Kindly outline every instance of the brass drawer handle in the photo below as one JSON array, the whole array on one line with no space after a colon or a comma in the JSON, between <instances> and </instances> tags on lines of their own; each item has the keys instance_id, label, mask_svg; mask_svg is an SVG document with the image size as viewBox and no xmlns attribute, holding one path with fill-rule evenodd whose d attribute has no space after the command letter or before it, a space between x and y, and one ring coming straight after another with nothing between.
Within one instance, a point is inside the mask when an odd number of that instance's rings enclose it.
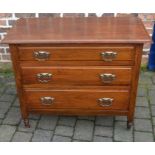
<instances>
[{"instance_id":1,"label":"brass drawer handle","mask_svg":"<svg viewBox=\"0 0 155 155\"><path fill-rule=\"evenodd\" d=\"M37 76L38 81L42 83L46 83L50 81L52 77L52 74L50 73L38 73Z\"/></svg>"},{"instance_id":2,"label":"brass drawer handle","mask_svg":"<svg viewBox=\"0 0 155 155\"><path fill-rule=\"evenodd\" d=\"M98 98L99 104L100 106L105 107L111 106L114 100L113 98L100 98L99 100Z\"/></svg>"},{"instance_id":3,"label":"brass drawer handle","mask_svg":"<svg viewBox=\"0 0 155 155\"><path fill-rule=\"evenodd\" d=\"M105 73L104 74L100 74L100 77L103 83L110 83L114 80L116 79L116 75L115 74Z\"/></svg>"},{"instance_id":4,"label":"brass drawer handle","mask_svg":"<svg viewBox=\"0 0 155 155\"><path fill-rule=\"evenodd\" d=\"M46 51L36 51L38 52L34 52L34 58L39 61L43 61L48 59L50 55L50 53Z\"/></svg>"},{"instance_id":5,"label":"brass drawer handle","mask_svg":"<svg viewBox=\"0 0 155 155\"><path fill-rule=\"evenodd\" d=\"M105 51L107 52L102 52L101 55L103 60L106 61L113 61L113 59L115 59L117 55L117 52L109 51Z\"/></svg>"},{"instance_id":6,"label":"brass drawer handle","mask_svg":"<svg viewBox=\"0 0 155 155\"><path fill-rule=\"evenodd\" d=\"M41 97L40 99L42 104L45 105L50 105L54 103L55 98L53 97Z\"/></svg>"}]
</instances>

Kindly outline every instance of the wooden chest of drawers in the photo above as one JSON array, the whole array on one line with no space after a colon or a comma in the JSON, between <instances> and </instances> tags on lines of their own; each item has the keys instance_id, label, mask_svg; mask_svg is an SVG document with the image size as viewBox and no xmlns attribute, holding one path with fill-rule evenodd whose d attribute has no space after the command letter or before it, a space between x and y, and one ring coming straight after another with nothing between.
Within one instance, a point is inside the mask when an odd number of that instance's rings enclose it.
<instances>
[{"instance_id":1,"label":"wooden chest of drawers","mask_svg":"<svg viewBox=\"0 0 155 155\"><path fill-rule=\"evenodd\" d=\"M20 101L21 113L26 126L29 126L28 117L29 113L53 114L64 115L124 115L128 117L127 126L130 127L133 120L140 65L143 45L146 42L151 41L140 19L133 17L103 17L101 18L89 17L87 18L60 18L22 19L18 20L15 26L10 31L2 43L9 43L16 80L17 89Z\"/></svg>"}]
</instances>

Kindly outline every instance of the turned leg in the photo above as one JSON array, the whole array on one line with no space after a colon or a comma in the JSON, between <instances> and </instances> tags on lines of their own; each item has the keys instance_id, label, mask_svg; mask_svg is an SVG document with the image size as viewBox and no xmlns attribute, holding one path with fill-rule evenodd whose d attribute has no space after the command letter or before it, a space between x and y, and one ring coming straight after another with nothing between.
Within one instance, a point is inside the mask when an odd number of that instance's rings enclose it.
<instances>
[{"instance_id":1,"label":"turned leg","mask_svg":"<svg viewBox=\"0 0 155 155\"><path fill-rule=\"evenodd\" d=\"M127 129L131 129L132 125L132 122L127 121Z\"/></svg>"},{"instance_id":2,"label":"turned leg","mask_svg":"<svg viewBox=\"0 0 155 155\"><path fill-rule=\"evenodd\" d=\"M26 128L30 128L29 119L29 115L28 111L24 108L21 108L21 113L23 121L24 124Z\"/></svg>"},{"instance_id":3,"label":"turned leg","mask_svg":"<svg viewBox=\"0 0 155 155\"><path fill-rule=\"evenodd\" d=\"M26 111L23 112L22 110L22 116L24 124L26 128L30 128L29 119L29 113Z\"/></svg>"},{"instance_id":4,"label":"turned leg","mask_svg":"<svg viewBox=\"0 0 155 155\"><path fill-rule=\"evenodd\" d=\"M127 129L131 129L131 128L133 124L133 117L130 116L130 118L128 115L127 120Z\"/></svg>"},{"instance_id":5,"label":"turned leg","mask_svg":"<svg viewBox=\"0 0 155 155\"><path fill-rule=\"evenodd\" d=\"M23 119L25 127L28 128L30 128L29 119Z\"/></svg>"}]
</instances>

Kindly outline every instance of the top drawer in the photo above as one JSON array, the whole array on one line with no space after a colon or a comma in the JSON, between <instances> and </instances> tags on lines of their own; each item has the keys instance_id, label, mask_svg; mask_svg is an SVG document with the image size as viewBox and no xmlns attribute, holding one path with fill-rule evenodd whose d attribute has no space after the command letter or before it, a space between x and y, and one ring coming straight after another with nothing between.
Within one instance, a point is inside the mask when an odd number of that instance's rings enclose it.
<instances>
[{"instance_id":1,"label":"top drawer","mask_svg":"<svg viewBox=\"0 0 155 155\"><path fill-rule=\"evenodd\" d=\"M134 47L130 46L126 46L124 47L19 47L19 56L20 60L42 61L47 61L51 60L55 61L72 60L76 60L97 61L104 61L108 62L113 61L129 61L133 60L134 54Z\"/></svg>"}]
</instances>

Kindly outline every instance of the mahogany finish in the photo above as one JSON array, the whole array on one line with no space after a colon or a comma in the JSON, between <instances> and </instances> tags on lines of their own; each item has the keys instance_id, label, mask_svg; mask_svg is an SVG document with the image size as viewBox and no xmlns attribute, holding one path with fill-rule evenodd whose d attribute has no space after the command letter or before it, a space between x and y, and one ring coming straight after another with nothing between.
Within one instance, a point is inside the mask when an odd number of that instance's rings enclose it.
<instances>
[{"instance_id":1,"label":"mahogany finish","mask_svg":"<svg viewBox=\"0 0 155 155\"><path fill-rule=\"evenodd\" d=\"M41 89L43 90L27 90L27 88L25 92L26 96L26 99L29 107L33 109L42 109L46 108L61 109L65 109L69 108L70 109L81 109L85 110L90 109L96 110L94 109L107 110L126 110L128 109L129 101L129 90L104 90L103 88L93 89L82 89L84 88L79 89L75 88L67 90L62 88L61 89L47 90ZM111 105L110 106L106 105L103 105L101 106L99 101L97 100L104 97L108 98L112 98L114 99ZM53 104L42 104L40 98L43 96L50 96L54 97L54 99Z\"/></svg>"},{"instance_id":2,"label":"mahogany finish","mask_svg":"<svg viewBox=\"0 0 155 155\"><path fill-rule=\"evenodd\" d=\"M113 60L116 61L122 61L126 60L129 61L133 60L134 54L134 47L132 46L124 47L120 46L112 47L90 47L52 47L43 46L45 47L19 47L19 57L21 61L25 60L34 61L36 60L33 54L34 54L35 51L47 51L51 54L50 55L47 61L49 60L49 61L53 60L54 61L63 61L61 60L67 61L65 60L70 61L70 60L75 61L81 60L86 61L92 61L90 60L97 61L102 61L102 57L101 53L104 52L109 51L113 51L117 52L117 57Z\"/></svg>"},{"instance_id":3,"label":"mahogany finish","mask_svg":"<svg viewBox=\"0 0 155 155\"><path fill-rule=\"evenodd\" d=\"M83 86L84 85L109 85L125 85L130 84L131 80L132 67L113 67L107 66L109 67L95 66L79 66L73 67L69 66L65 67L64 66L54 67L43 67L45 66L38 67L32 66L34 67L27 67L23 66L22 69L22 80L23 84L40 84L45 85L43 84L60 85L79 85ZM105 74L108 73L113 74L116 76L114 80L108 83L104 82L100 76L101 74ZM40 82L38 77L37 76L38 73L49 73L53 75L50 77L48 82Z\"/></svg>"},{"instance_id":4,"label":"mahogany finish","mask_svg":"<svg viewBox=\"0 0 155 155\"><path fill-rule=\"evenodd\" d=\"M128 117L127 127L130 127L134 117L134 113L141 59L143 44L151 40L145 29L140 19L135 17L100 17L102 18L93 17L89 18L43 18L19 19L2 42L10 45L11 54L16 80L17 89L20 101L22 117L26 126L29 126L29 113L51 114L66 115L124 115Z\"/></svg>"},{"instance_id":5,"label":"mahogany finish","mask_svg":"<svg viewBox=\"0 0 155 155\"><path fill-rule=\"evenodd\" d=\"M140 19L135 17L102 17L98 18L94 17L90 17L86 18L77 17L75 18L44 18L40 19L40 18L19 19L14 27L10 31L6 37L3 42L11 44L35 43L46 43L44 44L51 43L142 43L146 41L151 41Z\"/></svg>"}]
</instances>

